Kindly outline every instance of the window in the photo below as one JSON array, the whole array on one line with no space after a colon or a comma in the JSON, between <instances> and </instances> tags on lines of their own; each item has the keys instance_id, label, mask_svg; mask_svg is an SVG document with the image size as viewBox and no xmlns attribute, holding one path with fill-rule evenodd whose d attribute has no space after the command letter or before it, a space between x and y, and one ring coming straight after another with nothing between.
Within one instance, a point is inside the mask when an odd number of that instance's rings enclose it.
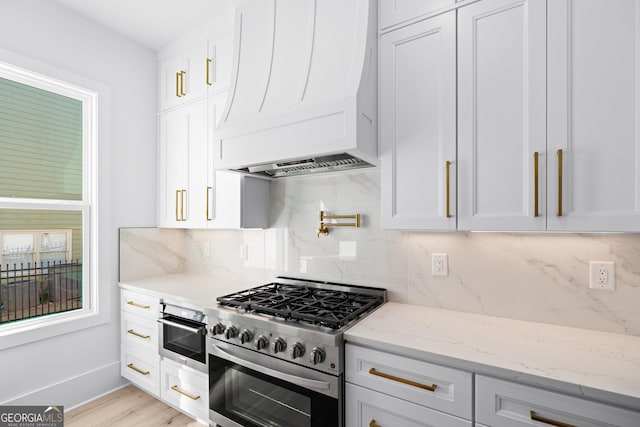
<instances>
[{"instance_id":1,"label":"window","mask_svg":"<svg viewBox=\"0 0 640 427\"><path fill-rule=\"evenodd\" d=\"M95 241L93 207L95 196L94 164L97 93L0 62L0 334L19 332L23 328L30 328L51 322L65 321L95 311L96 280L91 279L93 252L90 242Z\"/></svg>"}]
</instances>

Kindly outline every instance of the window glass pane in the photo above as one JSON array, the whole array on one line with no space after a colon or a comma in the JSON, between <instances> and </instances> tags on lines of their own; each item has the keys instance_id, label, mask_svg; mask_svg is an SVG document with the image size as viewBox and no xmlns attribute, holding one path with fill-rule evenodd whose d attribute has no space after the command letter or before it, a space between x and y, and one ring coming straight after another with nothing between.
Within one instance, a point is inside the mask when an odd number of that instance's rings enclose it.
<instances>
[{"instance_id":1,"label":"window glass pane","mask_svg":"<svg viewBox=\"0 0 640 427\"><path fill-rule=\"evenodd\" d=\"M41 234L41 242L39 245L34 241L32 245L40 254L41 259L45 252L40 252L43 246L47 246L53 248L53 252L70 252L70 259L82 262L83 247L82 236L82 230L83 220L81 211L57 210L4 209L0 209L0 234L4 235L3 230L7 231L26 230L31 231L44 230ZM68 242L64 244L64 250L61 246L57 247L54 245L62 245L61 240L64 233L52 231L48 232L47 230L71 230L71 236ZM46 233L48 238L43 238ZM45 240L49 243L43 244Z\"/></svg>"},{"instance_id":2,"label":"window glass pane","mask_svg":"<svg viewBox=\"0 0 640 427\"><path fill-rule=\"evenodd\" d=\"M22 209L0 209L0 325L45 315L81 309L83 305L82 225L83 217L82 211Z\"/></svg>"},{"instance_id":3,"label":"window glass pane","mask_svg":"<svg viewBox=\"0 0 640 427\"><path fill-rule=\"evenodd\" d=\"M9 80L0 77L0 197L70 200L82 200L82 102L77 100Z\"/></svg>"}]
</instances>

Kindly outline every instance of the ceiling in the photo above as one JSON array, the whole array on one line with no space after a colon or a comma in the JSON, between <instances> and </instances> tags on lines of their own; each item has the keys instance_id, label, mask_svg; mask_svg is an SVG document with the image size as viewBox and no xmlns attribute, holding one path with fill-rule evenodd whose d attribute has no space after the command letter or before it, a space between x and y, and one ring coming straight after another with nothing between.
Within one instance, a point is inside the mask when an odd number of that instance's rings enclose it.
<instances>
[{"instance_id":1,"label":"ceiling","mask_svg":"<svg viewBox=\"0 0 640 427\"><path fill-rule=\"evenodd\" d=\"M89 0L51 0L56 3L80 15L153 50L158 50L188 32L216 19L216 17L228 11L236 5L240 0Z\"/></svg>"}]
</instances>

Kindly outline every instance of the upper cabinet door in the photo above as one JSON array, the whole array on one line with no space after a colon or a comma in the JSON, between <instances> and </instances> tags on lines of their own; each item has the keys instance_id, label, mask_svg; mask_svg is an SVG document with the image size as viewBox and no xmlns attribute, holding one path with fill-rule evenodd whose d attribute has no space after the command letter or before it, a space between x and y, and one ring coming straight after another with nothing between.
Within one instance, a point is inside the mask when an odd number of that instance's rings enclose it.
<instances>
[{"instance_id":1,"label":"upper cabinet door","mask_svg":"<svg viewBox=\"0 0 640 427\"><path fill-rule=\"evenodd\" d=\"M549 229L573 231L640 231L640 0L554 0L548 2L549 12L549 80L548 97ZM560 164L558 150L562 150Z\"/></svg>"},{"instance_id":2,"label":"upper cabinet door","mask_svg":"<svg viewBox=\"0 0 640 427\"><path fill-rule=\"evenodd\" d=\"M435 11L441 8L455 4L455 0L379 0L380 25L380 29L384 29L392 26Z\"/></svg>"},{"instance_id":3,"label":"upper cabinet door","mask_svg":"<svg viewBox=\"0 0 640 427\"><path fill-rule=\"evenodd\" d=\"M455 10L386 34L381 37L380 48L381 174L381 198L383 227L389 229L428 229L447 230L456 228L455 212L456 108L456 29Z\"/></svg>"},{"instance_id":4,"label":"upper cabinet door","mask_svg":"<svg viewBox=\"0 0 640 427\"><path fill-rule=\"evenodd\" d=\"M458 48L458 229L465 230L546 230L545 188L546 112L546 0L485 0L459 9L458 14L459 37Z\"/></svg>"}]
</instances>

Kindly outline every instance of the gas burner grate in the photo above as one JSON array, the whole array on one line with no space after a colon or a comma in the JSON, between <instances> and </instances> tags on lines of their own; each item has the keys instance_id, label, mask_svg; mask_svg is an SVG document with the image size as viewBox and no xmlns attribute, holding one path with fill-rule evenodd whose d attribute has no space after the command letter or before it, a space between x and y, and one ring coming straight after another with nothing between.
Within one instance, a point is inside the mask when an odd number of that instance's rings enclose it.
<instances>
[{"instance_id":1,"label":"gas burner grate","mask_svg":"<svg viewBox=\"0 0 640 427\"><path fill-rule=\"evenodd\" d=\"M380 296L335 290L277 283L273 283L217 298L218 302L222 305L239 308L248 311L276 316L288 320L302 321L335 329L341 328L383 302L383 298Z\"/></svg>"}]
</instances>

